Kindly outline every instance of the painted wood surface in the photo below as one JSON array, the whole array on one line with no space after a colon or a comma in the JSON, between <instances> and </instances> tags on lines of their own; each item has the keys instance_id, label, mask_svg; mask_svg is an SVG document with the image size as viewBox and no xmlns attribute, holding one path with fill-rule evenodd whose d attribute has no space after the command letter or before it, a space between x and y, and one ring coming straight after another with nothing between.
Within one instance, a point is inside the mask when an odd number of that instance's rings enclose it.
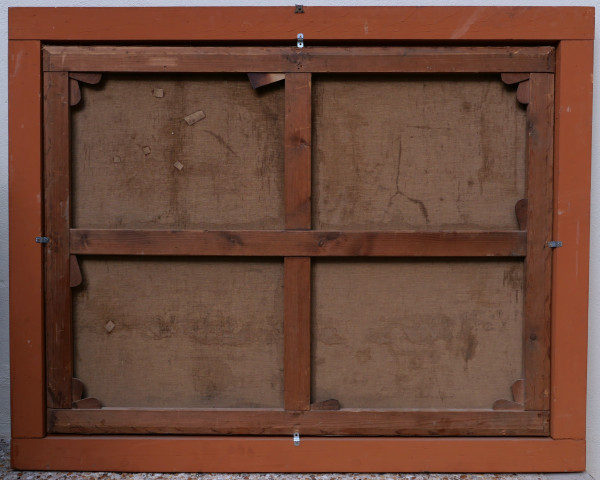
<instances>
[{"instance_id":1,"label":"painted wood surface","mask_svg":"<svg viewBox=\"0 0 600 480\"><path fill-rule=\"evenodd\" d=\"M354 7L341 9L307 6L304 14L295 14L294 4L286 7L242 7L230 8L206 7L199 9L181 7L163 8L13 8L9 10L9 39L40 39L48 41L161 41L180 40L184 41L205 40L288 42L295 45L297 34L303 32L306 43L328 40L339 42L412 40L417 41L440 40L448 42L488 40L552 41L557 39L588 40L594 36L594 9L589 7L457 7Z\"/></svg>"},{"instance_id":2,"label":"painted wood surface","mask_svg":"<svg viewBox=\"0 0 600 480\"><path fill-rule=\"evenodd\" d=\"M11 438L37 438L45 436L45 408L46 402L44 346L43 245L35 243L35 237L43 235L42 168L42 130L40 41L9 41L9 126L9 227L10 343L11 401Z\"/></svg>"}]
</instances>

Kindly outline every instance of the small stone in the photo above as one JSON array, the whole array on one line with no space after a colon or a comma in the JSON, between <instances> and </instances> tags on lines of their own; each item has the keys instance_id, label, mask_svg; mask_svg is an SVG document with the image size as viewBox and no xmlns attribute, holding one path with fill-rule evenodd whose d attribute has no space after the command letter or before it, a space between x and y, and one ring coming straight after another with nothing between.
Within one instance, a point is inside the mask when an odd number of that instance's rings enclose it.
<instances>
[{"instance_id":1,"label":"small stone","mask_svg":"<svg viewBox=\"0 0 600 480\"><path fill-rule=\"evenodd\" d=\"M111 321L109 320L105 325L105 329L106 329L108 333L110 333L114 330L115 326L115 324Z\"/></svg>"},{"instance_id":2,"label":"small stone","mask_svg":"<svg viewBox=\"0 0 600 480\"><path fill-rule=\"evenodd\" d=\"M113 158L113 162L115 163L119 163L121 162L121 158L118 156L114 156Z\"/></svg>"},{"instance_id":3,"label":"small stone","mask_svg":"<svg viewBox=\"0 0 600 480\"><path fill-rule=\"evenodd\" d=\"M181 171L184 167L184 166L181 162L177 161L174 163L174 167Z\"/></svg>"},{"instance_id":4,"label":"small stone","mask_svg":"<svg viewBox=\"0 0 600 480\"><path fill-rule=\"evenodd\" d=\"M149 156L151 152L151 148L148 146L144 146L142 149L143 153L147 156L148 154Z\"/></svg>"},{"instance_id":5,"label":"small stone","mask_svg":"<svg viewBox=\"0 0 600 480\"><path fill-rule=\"evenodd\" d=\"M162 89L160 89L156 88L158 89L153 89L152 92L153 96L159 98L163 98L164 94L164 90Z\"/></svg>"}]
</instances>

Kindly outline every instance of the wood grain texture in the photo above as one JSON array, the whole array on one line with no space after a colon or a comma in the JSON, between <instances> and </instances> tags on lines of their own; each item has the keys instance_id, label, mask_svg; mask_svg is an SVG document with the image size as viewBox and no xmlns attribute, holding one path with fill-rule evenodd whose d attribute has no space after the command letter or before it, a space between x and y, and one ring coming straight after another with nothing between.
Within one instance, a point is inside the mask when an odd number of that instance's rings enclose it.
<instances>
[{"instance_id":1,"label":"wood grain texture","mask_svg":"<svg viewBox=\"0 0 600 480\"><path fill-rule=\"evenodd\" d=\"M88 397L83 399L77 400L72 402L72 409L85 409L87 410L92 409L96 410L102 408L102 403L97 399L92 397Z\"/></svg>"},{"instance_id":2,"label":"wood grain texture","mask_svg":"<svg viewBox=\"0 0 600 480\"><path fill-rule=\"evenodd\" d=\"M102 73L90 73L74 72L70 72L69 77L74 80L88 84L95 84L99 83L102 79Z\"/></svg>"},{"instance_id":3,"label":"wood grain texture","mask_svg":"<svg viewBox=\"0 0 600 480\"><path fill-rule=\"evenodd\" d=\"M515 212L517 219L518 225L520 230L526 231L527 229L528 199L520 199L515 205Z\"/></svg>"},{"instance_id":4,"label":"wood grain texture","mask_svg":"<svg viewBox=\"0 0 600 480\"><path fill-rule=\"evenodd\" d=\"M490 408L498 398L511 398L511 384L522 375L523 285L523 262L518 260L464 260L440 259L335 260L319 259L313 261L312 378L312 402L335 398L343 408L424 408L453 409Z\"/></svg>"},{"instance_id":5,"label":"wood grain texture","mask_svg":"<svg viewBox=\"0 0 600 480\"><path fill-rule=\"evenodd\" d=\"M79 82L74 79L70 78L69 81L69 105L74 106L78 104L81 100L81 90L79 84Z\"/></svg>"},{"instance_id":6,"label":"wood grain texture","mask_svg":"<svg viewBox=\"0 0 600 480\"><path fill-rule=\"evenodd\" d=\"M531 89L532 83L528 80L522 82L518 85L516 97L520 104L526 105L530 102L531 96Z\"/></svg>"},{"instance_id":7,"label":"wood grain texture","mask_svg":"<svg viewBox=\"0 0 600 480\"><path fill-rule=\"evenodd\" d=\"M511 387L512 396L514 401L518 403L524 404L525 399L524 384L524 380L522 379L518 379L520 380L515 381Z\"/></svg>"},{"instance_id":8,"label":"wood grain texture","mask_svg":"<svg viewBox=\"0 0 600 480\"><path fill-rule=\"evenodd\" d=\"M311 229L311 128L311 74L303 73L286 74L285 87L286 106L285 121L285 197L286 229Z\"/></svg>"},{"instance_id":9,"label":"wood grain texture","mask_svg":"<svg viewBox=\"0 0 600 480\"><path fill-rule=\"evenodd\" d=\"M81 107L73 110L73 225L86 228L138 228L217 229L221 228L275 229L284 227L283 175L284 171L284 91L279 87L254 91L244 75L107 75L100 85L85 88ZM198 112L202 112L189 125L184 118ZM162 89L162 97L156 97L153 92Z\"/></svg>"},{"instance_id":10,"label":"wood grain texture","mask_svg":"<svg viewBox=\"0 0 600 480\"><path fill-rule=\"evenodd\" d=\"M73 295L75 374L86 385L86 396L97 398L103 406L146 407L244 407L248 408L283 407L283 266L281 260L237 259L147 258L147 259L84 258L81 263L85 283Z\"/></svg>"},{"instance_id":11,"label":"wood grain texture","mask_svg":"<svg viewBox=\"0 0 600 480\"><path fill-rule=\"evenodd\" d=\"M79 104L82 98L82 95L80 83L92 84L96 84L100 82L102 77L102 73L73 73L69 72L69 85L70 93L69 102L70 106L75 106Z\"/></svg>"},{"instance_id":12,"label":"wood grain texture","mask_svg":"<svg viewBox=\"0 0 600 480\"><path fill-rule=\"evenodd\" d=\"M531 100L528 107L528 147L529 151L528 170L528 241L526 265L525 304L525 324L523 334L525 380L525 408L529 410L547 410L550 406L550 331L551 321L550 314L552 258L552 252L546 243L552 239L553 171L554 84L554 76L550 74L531 74L530 81Z\"/></svg>"},{"instance_id":13,"label":"wood grain texture","mask_svg":"<svg viewBox=\"0 0 600 480\"><path fill-rule=\"evenodd\" d=\"M55 433L118 434L227 434L249 435L256 434L289 435L296 431L303 435L353 435L384 436L399 435L404 436L489 435L508 436L512 435L535 436L547 435L549 429L547 412L443 411L392 411L356 410L287 412L278 410L163 410L103 409L99 411L88 411L50 410L50 430Z\"/></svg>"},{"instance_id":14,"label":"wood grain texture","mask_svg":"<svg viewBox=\"0 0 600 480\"><path fill-rule=\"evenodd\" d=\"M169 47L45 46L44 51L44 70L49 71L151 72L238 72L242 73L285 72L413 72L427 73L448 72L553 72L555 61L553 47L354 47L305 47L301 49L294 47Z\"/></svg>"},{"instance_id":15,"label":"wood grain texture","mask_svg":"<svg viewBox=\"0 0 600 480\"><path fill-rule=\"evenodd\" d=\"M72 380L72 401L74 402L82 399L84 392L85 387L84 386L83 382L79 379L74 377Z\"/></svg>"},{"instance_id":16,"label":"wood grain texture","mask_svg":"<svg viewBox=\"0 0 600 480\"><path fill-rule=\"evenodd\" d=\"M501 82L499 76L397 76L387 75L315 76L313 80L313 164L313 228L325 230L497 230L518 228L514 210L515 203L525 196L527 145L526 112L515 100L514 91Z\"/></svg>"},{"instance_id":17,"label":"wood grain texture","mask_svg":"<svg viewBox=\"0 0 600 480\"><path fill-rule=\"evenodd\" d=\"M493 410L514 411L523 411L525 406L521 403L503 399L501 399L494 402L493 406Z\"/></svg>"},{"instance_id":18,"label":"wood grain texture","mask_svg":"<svg viewBox=\"0 0 600 480\"><path fill-rule=\"evenodd\" d=\"M281 81L285 80L285 74L281 73L248 73L248 77L251 84L253 89L255 89Z\"/></svg>"},{"instance_id":19,"label":"wood grain texture","mask_svg":"<svg viewBox=\"0 0 600 480\"><path fill-rule=\"evenodd\" d=\"M311 229L311 74L303 73L286 74L285 85L286 114L285 121L285 165L284 186L286 229ZM310 354L311 336L310 324L311 320L311 259L307 257L285 257L284 262L284 302L285 320L284 335L285 339L284 372L285 376L284 405L286 410L304 411L310 409L310 382L311 360Z\"/></svg>"},{"instance_id":20,"label":"wood grain texture","mask_svg":"<svg viewBox=\"0 0 600 480\"><path fill-rule=\"evenodd\" d=\"M526 254L527 236L524 231L506 231L490 232L476 231L422 232L306 231L196 231L101 229L71 229L70 234L70 253L80 255L179 255L268 256L433 256L446 257L459 256L466 257L491 256L522 257Z\"/></svg>"},{"instance_id":21,"label":"wood grain texture","mask_svg":"<svg viewBox=\"0 0 600 480\"><path fill-rule=\"evenodd\" d=\"M71 408L71 380L73 376L73 356L72 337L69 245L70 210L70 187L69 82L68 74L62 72L44 74L44 174L45 208L45 232L50 241L46 244L45 269L46 357L47 405L53 408Z\"/></svg>"},{"instance_id":22,"label":"wood grain texture","mask_svg":"<svg viewBox=\"0 0 600 480\"><path fill-rule=\"evenodd\" d=\"M9 147L8 168L9 261L10 356L11 434L13 439L26 437L37 438L45 436L45 420L44 323L43 246L34 242L34 238L43 234L42 169L42 88L40 50L40 41L10 41L8 45L8 85L9 89L8 126Z\"/></svg>"},{"instance_id":23,"label":"wood grain texture","mask_svg":"<svg viewBox=\"0 0 600 480\"><path fill-rule=\"evenodd\" d=\"M495 401L492 408L495 410L524 410L525 395L524 388L524 379L519 379L512 384L511 389L512 396L512 400L500 399Z\"/></svg>"},{"instance_id":24,"label":"wood grain texture","mask_svg":"<svg viewBox=\"0 0 600 480\"><path fill-rule=\"evenodd\" d=\"M70 267L70 287L73 288L81 285L83 280L82 276L77 257L76 255L70 255L70 261L69 259Z\"/></svg>"},{"instance_id":25,"label":"wood grain texture","mask_svg":"<svg viewBox=\"0 0 600 480\"><path fill-rule=\"evenodd\" d=\"M284 388L285 410L310 410L310 382L311 360L310 352L311 332L311 259L307 257L285 257L284 262L284 372L285 377Z\"/></svg>"},{"instance_id":26,"label":"wood grain texture","mask_svg":"<svg viewBox=\"0 0 600 480\"><path fill-rule=\"evenodd\" d=\"M472 40L525 40L592 39L594 34L594 9L589 7L427 7L362 7L340 8L309 6L302 15L295 15L293 4L285 7L187 8L176 7L172 8L10 8L9 13L9 38L79 41L170 41L262 41L295 43L297 32L304 32L305 38L314 41L331 40L341 42L407 40L413 41L442 40L449 41Z\"/></svg>"},{"instance_id":27,"label":"wood grain texture","mask_svg":"<svg viewBox=\"0 0 600 480\"><path fill-rule=\"evenodd\" d=\"M530 75L529 73L502 73L501 75L501 79L504 83L509 85L522 82L528 80Z\"/></svg>"},{"instance_id":28,"label":"wood grain texture","mask_svg":"<svg viewBox=\"0 0 600 480\"><path fill-rule=\"evenodd\" d=\"M592 132L591 128L592 108L592 82L593 42L575 42L566 41L560 43L559 54L560 61L557 73L556 97L554 211L553 235L554 239L563 241L563 247L553 251L552 318L551 381L551 399L552 435L556 438L584 439L586 424L586 379L588 310L590 184Z\"/></svg>"}]
</instances>

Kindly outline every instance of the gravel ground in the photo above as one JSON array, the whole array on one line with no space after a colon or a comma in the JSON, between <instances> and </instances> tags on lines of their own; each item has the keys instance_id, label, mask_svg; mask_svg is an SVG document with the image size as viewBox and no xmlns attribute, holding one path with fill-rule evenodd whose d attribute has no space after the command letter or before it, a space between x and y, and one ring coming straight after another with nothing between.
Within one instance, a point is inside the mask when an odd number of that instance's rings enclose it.
<instances>
[{"instance_id":1,"label":"gravel ground","mask_svg":"<svg viewBox=\"0 0 600 480\"><path fill-rule=\"evenodd\" d=\"M18 471L10 470L10 446L8 442L0 439L0 480L51 480L74 479L103 480L560 480L594 480L587 474L546 475L538 474L521 475L473 474L357 474L197 474L193 473L177 474L145 473L75 472L52 472Z\"/></svg>"}]
</instances>

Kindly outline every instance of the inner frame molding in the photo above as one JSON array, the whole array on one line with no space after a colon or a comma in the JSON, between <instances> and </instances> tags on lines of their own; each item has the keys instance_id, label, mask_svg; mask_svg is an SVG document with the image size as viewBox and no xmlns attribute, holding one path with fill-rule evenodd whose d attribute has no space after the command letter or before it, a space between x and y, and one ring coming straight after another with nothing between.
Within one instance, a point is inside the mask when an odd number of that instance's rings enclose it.
<instances>
[{"instance_id":1,"label":"inner frame molding","mask_svg":"<svg viewBox=\"0 0 600 480\"><path fill-rule=\"evenodd\" d=\"M325 434L442 435L460 432L464 435L548 435L547 419L549 388L549 308L544 299L549 297L549 252L550 226L552 170L551 109L554 61L554 47L438 47L434 48L364 47L342 49L321 47L304 50L232 47L231 51L222 48L134 47L45 47L45 113L48 123L45 132L46 154L46 220L51 241L47 249L47 318L48 407L67 410L71 405L73 368L71 286L63 281L77 254L284 256L284 410L288 412L308 412L289 416L281 427L274 411L243 414L222 409L220 415L242 421L237 430L220 423L204 426L203 420L196 424L197 434L250 433L267 434L296 429L305 434ZM72 229L72 219L57 207L71 199L70 148L71 95L75 94L85 109L86 88L72 89L73 80L102 65L104 72L131 72L133 57L136 71L192 71L187 63L192 58L195 71L240 72L245 57L256 59L258 69L285 72L284 185L286 230L210 231L121 230L121 223L108 229ZM523 221L510 220L519 230L505 231L406 231L340 232L312 230L311 187L311 131L314 120L311 105L313 72L403 73L496 71L517 73L526 70L527 99L527 124L521 135L528 133L526 187L527 205ZM520 404L509 397L506 403L490 401L483 419L475 409L449 419L452 424L468 418L480 418L455 427L437 426L443 411L381 411L377 415L388 423L375 430L359 424L364 414L359 410L311 413L322 406L311 403L311 306L311 256L456 256L525 256L523 315L523 373L525 389ZM63 433L70 431L59 423L64 418L58 410L48 417L50 432ZM514 416L523 420L521 426L509 427L503 408L514 410ZM151 420L159 414L150 412L144 431L151 433L165 432ZM335 418L329 425L311 429L311 418ZM86 433L105 432L106 428L88 425ZM522 376L517 371L505 387L508 398L510 385ZM112 427L111 433L129 433L125 425ZM84 418L85 409L73 410L74 418ZM54 59L68 66L68 72L54 66ZM171 67L166 68L161 55L169 55ZM96 67L85 63L87 59L101 59ZM135 430L135 408L129 412ZM147 158L151 155L150 147L141 150ZM93 414L103 416L109 409L101 409ZM296 71L287 73L290 60ZM68 248L57 240L61 238L70 243ZM82 271L77 267L78 285ZM274 62L283 62L278 71ZM496 82L503 88L501 77Z\"/></svg>"},{"instance_id":2,"label":"inner frame molding","mask_svg":"<svg viewBox=\"0 0 600 480\"><path fill-rule=\"evenodd\" d=\"M531 47L355 47L348 48L332 47L305 47L301 49L293 47L133 47L75 46L45 46L43 55L44 71L105 72L236 72L341 73L345 72L418 73L554 72L555 50L553 46Z\"/></svg>"}]
</instances>

